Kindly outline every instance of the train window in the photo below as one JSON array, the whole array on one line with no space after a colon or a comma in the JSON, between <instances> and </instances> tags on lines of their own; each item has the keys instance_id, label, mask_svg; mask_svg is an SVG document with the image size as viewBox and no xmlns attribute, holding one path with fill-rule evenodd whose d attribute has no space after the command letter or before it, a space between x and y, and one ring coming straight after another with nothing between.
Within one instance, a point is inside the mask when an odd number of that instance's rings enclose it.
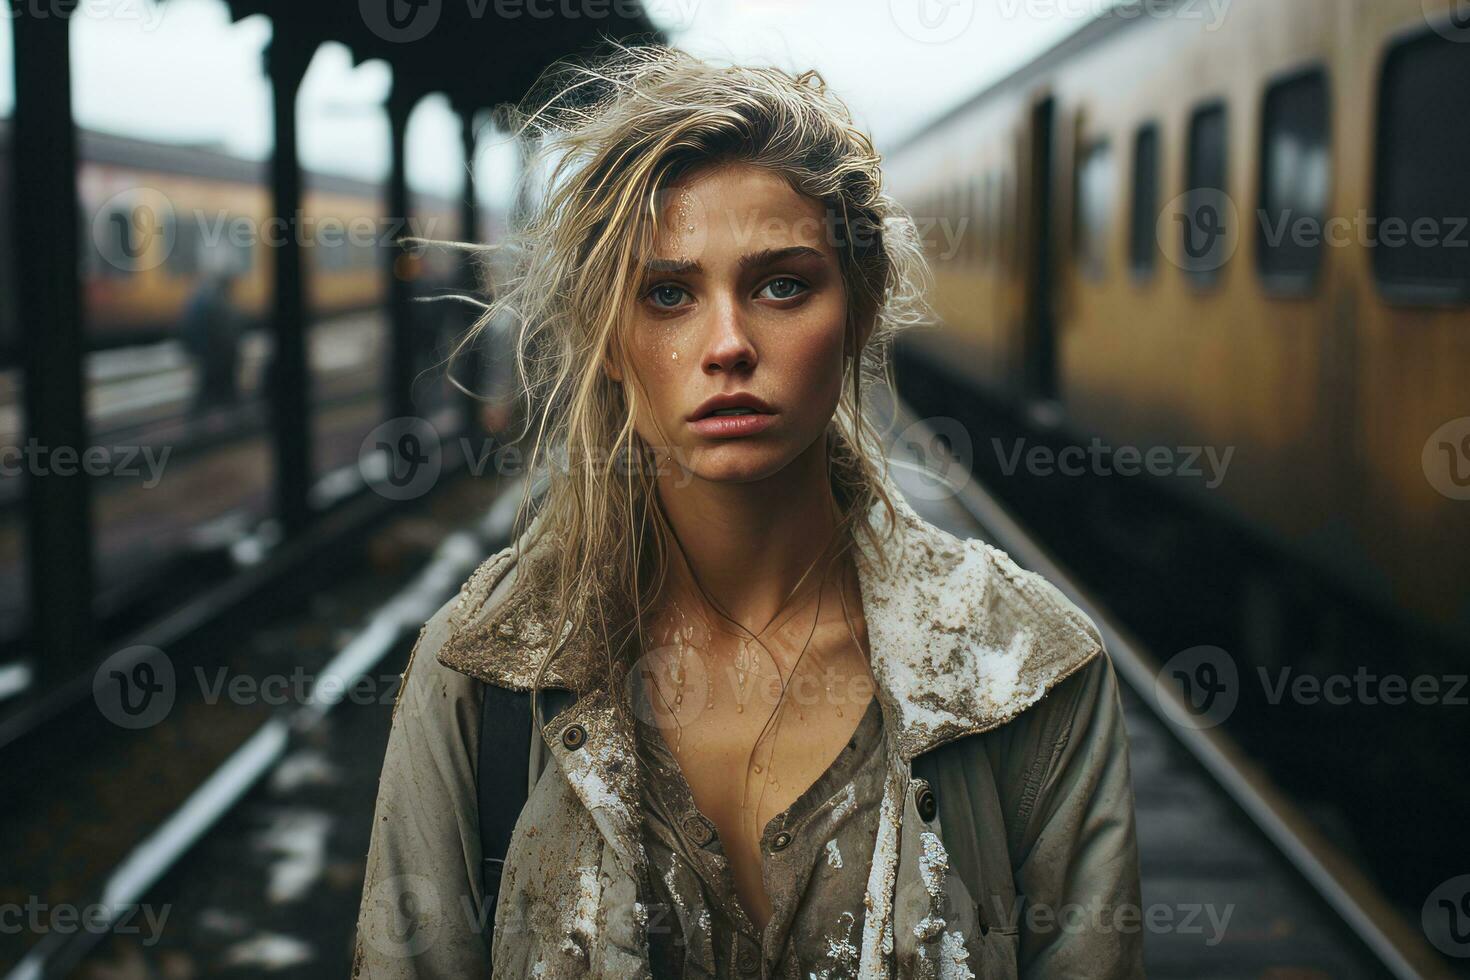
<instances>
[{"instance_id":1,"label":"train window","mask_svg":"<svg viewBox=\"0 0 1470 980\"><path fill-rule=\"evenodd\" d=\"M998 263L1005 263L1008 252L1014 242L1015 180L1011 172L1007 170L1002 172L1000 179L1000 192L997 224L996 229L996 255Z\"/></svg>"},{"instance_id":2,"label":"train window","mask_svg":"<svg viewBox=\"0 0 1470 980\"><path fill-rule=\"evenodd\" d=\"M1129 239L1130 266L1135 276L1144 277L1152 275L1157 263L1157 228L1159 209L1159 132L1156 124L1150 123L1142 126L1137 130L1134 141L1133 177Z\"/></svg>"},{"instance_id":3,"label":"train window","mask_svg":"<svg viewBox=\"0 0 1470 980\"><path fill-rule=\"evenodd\" d=\"M998 267L1003 260L1005 210L1008 198L1008 186L1006 173L995 174L991 187L990 211L989 246L992 264Z\"/></svg>"},{"instance_id":4,"label":"train window","mask_svg":"<svg viewBox=\"0 0 1470 980\"><path fill-rule=\"evenodd\" d=\"M175 214L169 218L172 228L173 242L165 260L165 267L171 276L182 278L192 278L201 272L201 251L203 243L199 222L188 214L183 215Z\"/></svg>"},{"instance_id":5,"label":"train window","mask_svg":"<svg viewBox=\"0 0 1470 980\"><path fill-rule=\"evenodd\" d=\"M1106 273L1107 241L1114 201L1115 174L1111 145L1105 138L1094 142L1081 151L1077 168L1074 220L1074 240L1077 258L1084 274L1093 279L1101 279Z\"/></svg>"},{"instance_id":6,"label":"train window","mask_svg":"<svg viewBox=\"0 0 1470 980\"><path fill-rule=\"evenodd\" d=\"M1470 231L1465 227L1470 208L1470 129L1464 125L1462 104L1446 94L1470 90L1470 44L1470 27L1453 34L1447 24L1438 31L1428 32L1400 43L1388 53L1381 79L1378 125L1378 160L1375 194L1376 223L1373 227L1373 262L1380 288L1392 299L1409 302L1463 302L1470 299Z\"/></svg>"},{"instance_id":7,"label":"train window","mask_svg":"<svg viewBox=\"0 0 1470 980\"><path fill-rule=\"evenodd\" d=\"M134 234L133 209L124 204L116 204L101 213L88 229L96 246L91 268L101 278L118 278L126 276L142 263L137 258L143 236Z\"/></svg>"},{"instance_id":8,"label":"train window","mask_svg":"<svg viewBox=\"0 0 1470 980\"><path fill-rule=\"evenodd\" d=\"M980 200L978 208L977 244L979 261L983 264L989 264L992 255L991 242L992 230L996 217L993 205L993 189L994 179L993 174L986 172L981 183Z\"/></svg>"},{"instance_id":9,"label":"train window","mask_svg":"<svg viewBox=\"0 0 1470 980\"><path fill-rule=\"evenodd\" d=\"M1259 219L1256 223L1258 269L1268 287L1281 291L1304 292L1312 289L1321 268L1331 166L1328 89L1325 73L1317 68L1270 86L1265 97L1261 143Z\"/></svg>"},{"instance_id":10,"label":"train window","mask_svg":"<svg viewBox=\"0 0 1470 980\"><path fill-rule=\"evenodd\" d=\"M967 262L976 262L980 256L979 244L982 234L981 212L983 207L983 188L978 174L973 174L969 177L966 218L966 226L964 230L965 254Z\"/></svg>"},{"instance_id":11,"label":"train window","mask_svg":"<svg viewBox=\"0 0 1470 980\"><path fill-rule=\"evenodd\" d=\"M1189 129L1185 219L1179 223L1182 240L1180 257L1189 275L1200 285L1209 285L1216 281L1224 264L1217 253L1231 241L1220 223L1227 205L1228 131L1227 109L1222 101L1199 107L1192 116Z\"/></svg>"}]
</instances>

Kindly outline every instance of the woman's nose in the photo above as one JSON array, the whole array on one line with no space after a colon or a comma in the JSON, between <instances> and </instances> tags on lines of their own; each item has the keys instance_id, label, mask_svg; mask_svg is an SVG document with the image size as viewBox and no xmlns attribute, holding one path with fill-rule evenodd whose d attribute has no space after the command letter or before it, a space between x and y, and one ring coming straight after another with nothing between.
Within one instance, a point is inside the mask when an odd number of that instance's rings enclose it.
<instances>
[{"instance_id":1,"label":"woman's nose","mask_svg":"<svg viewBox=\"0 0 1470 980\"><path fill-rule=\"evenodd\" d=\"M747 330L743 313L738 302L727 299L717 303L712 311L710 328L703 363L706 373L748 371L754 367L758 358L753 342Z\"/></svg>"}]
</instances>

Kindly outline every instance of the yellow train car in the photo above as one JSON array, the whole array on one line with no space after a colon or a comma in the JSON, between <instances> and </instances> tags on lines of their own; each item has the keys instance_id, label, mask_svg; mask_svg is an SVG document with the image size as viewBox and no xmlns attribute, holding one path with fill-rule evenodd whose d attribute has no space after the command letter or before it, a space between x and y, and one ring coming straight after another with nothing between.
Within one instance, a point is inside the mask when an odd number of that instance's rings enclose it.
<instances>
[{"instance_id":1,"label":"yellow train car","mask_svg":"<svg viewBox=\"0 0 1470 980\"><path fill-rule=\"evenodd\" d=\"M233 276L231 291L238 308L259 325L270 310L274 265L271 250L288 234L302 241L311 317L318 319L380 306L386 298L384 251L396 229L385 217L385 189L381 184L333 175L305 174L301 219L286 225L271 218L272 203L263 163L239 159L211 149L162 144L87 131L80 138L79 196L83 218L84 298L92 346L102 348L160 340L175 335L187 301L208 273L228 270Z\"/></svg>"},{"instance_id":2,"label":"yellow train car","mask_svg":"<svg viewBox=\"0 0 1470 980\"><path fill-rule=\"evenodd\" d=\"M1224 4L1124 3L921 131L887 160L891 185L928 233L942 327L913 339L919 355L960 371L974 387L1032 417L1057 420L1071 435L1134 447L1208 447L1234 454L1217 487L1189 486L1199 504L1238 519L1354 591L1453 636L1470 637L1470 171L1470 133L1461 108L1470 84L1470 23L1463 0L1233 0Z\"/></svg>"}]
</instances>

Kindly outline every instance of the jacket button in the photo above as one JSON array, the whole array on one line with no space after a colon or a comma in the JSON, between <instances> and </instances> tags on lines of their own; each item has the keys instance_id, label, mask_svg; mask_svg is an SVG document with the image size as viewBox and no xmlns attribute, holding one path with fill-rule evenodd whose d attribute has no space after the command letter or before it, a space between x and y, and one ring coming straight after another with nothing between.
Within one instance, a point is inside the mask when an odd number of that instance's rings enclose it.
<instances>
[{"instance_id":1,"label":"jacket button","mask_svg":"<svg viewBox=\"0 0 1470 980\"><path fill-rule=\"evenodd\" d=\"M586 740L585 728L580 724L573 723L563 730L562 741L565 747L572 750L580 749Z\"/></svg>"},{"instance_id":2,"label":"jacket button","mask_svg":"<svg viewBox=\"0 0 1470 980\"><path fill-rule=\"evenodd\" d=\"M924 785L919 789L916 799L916 808L921 819L926 822L932 821L937 814L937 802L934 794L928 786Z\"/></svg>"},{"instance_id":3,"label":"jacket button","mask_svg":"<svg viewBox=\"0 0 1470 980\"><path fill-rule=\"evenodd\" d=\"M759 964L756 952L750 945L742 945L737 957L737 967L740 972L749 974L757 971Z\"/></svg>"},{"instance_id":4,"label":"jacket button","mask_svg":"<svg viewBox=\"0 0 1470 980\"><path fill-rule=\"evenodd\" d=\"M713 835L705 819L696 813L689 813L682 819L682 827L686 835L700 847L710 842Z\"/></svg>"},{"instance_id":5,"label":"jacket button","mask_svg":"<svg viewBox=\"0 0 1470 980\"><path fill-rule=\"evenodd\" d=\"M773 838L771 846L773 850L782 850L790 844L793 836L787 831L781 831Z\"/></svg>"}]
</instances>

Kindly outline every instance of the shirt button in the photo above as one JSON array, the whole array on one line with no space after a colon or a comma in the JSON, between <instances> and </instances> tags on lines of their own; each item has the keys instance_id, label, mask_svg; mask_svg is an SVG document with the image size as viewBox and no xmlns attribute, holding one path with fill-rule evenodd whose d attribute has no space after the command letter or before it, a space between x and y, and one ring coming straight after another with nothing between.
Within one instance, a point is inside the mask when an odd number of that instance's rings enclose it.
<instances>
[{"instance_id":1,"label":"shirt button","mask_svg":"<svg viewBox=\"0 0 1470 980\"><path fill-rule=\"evenodd\" d=\"M792 836L789 832L781 831L773 838L771 846L772 850L781 850L788 846L791 842Z\"/></svg>"},{"instance_id":2,"label":"shirt button","mask_svg":"<svg viewBox=\"0 0 1470 980\"><path fill-rule=\"evenodd\" d=\"M705 819L697 813L690 813L685 815L681 822L684 833L699 846L707 844L712 838L712 832Z\"/></svg>"}]
</instances>

